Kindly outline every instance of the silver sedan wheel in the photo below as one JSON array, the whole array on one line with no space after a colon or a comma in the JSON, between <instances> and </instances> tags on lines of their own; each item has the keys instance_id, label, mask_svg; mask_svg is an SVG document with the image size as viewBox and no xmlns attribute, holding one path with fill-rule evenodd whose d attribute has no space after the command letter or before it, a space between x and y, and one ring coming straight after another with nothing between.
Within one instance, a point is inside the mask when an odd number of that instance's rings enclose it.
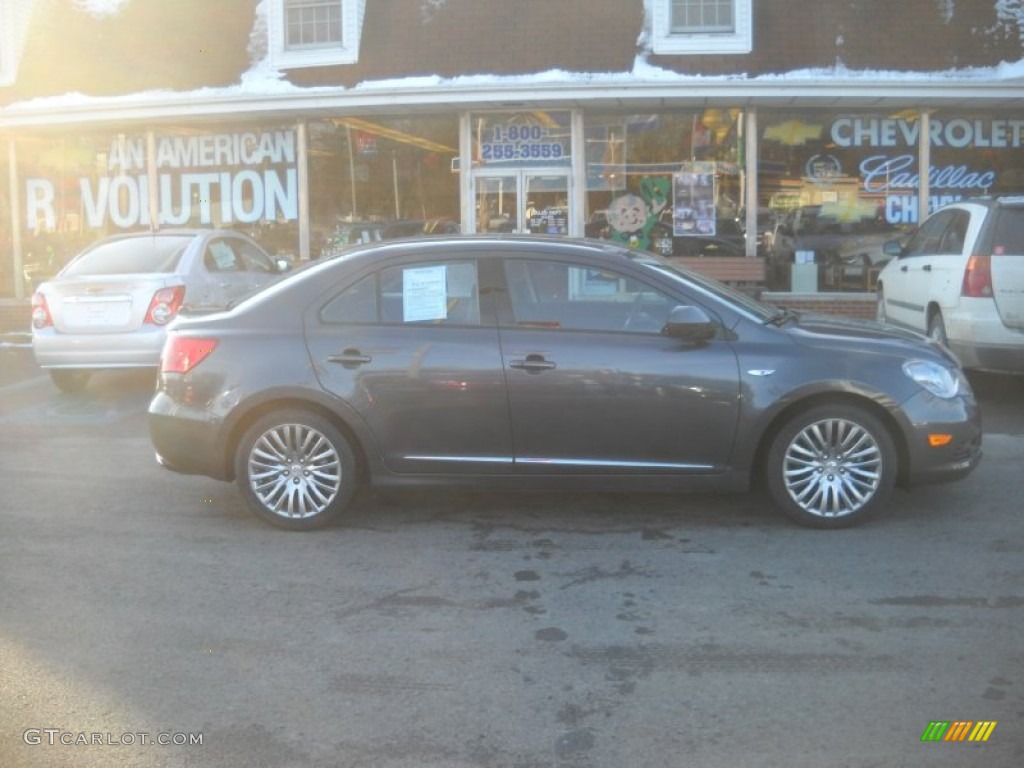
<instances>
[{"instance_id":1,"label":"silver sedan wheel","mask_svg":"<svg viewBox=\"0 0 1024 768\"><path fill-rule=\"evenodd\" d=\"M324 512L338 495L344 481L341 458L333 443L320 431L306 424L296 423L283 423L275 426L262 433L254 442L248 456L248 479L251 492L268 511L290 520L301 520L314 517Z\"/></svg>"},{"instance_id":2,"label":"silver sedan wheel","mask_svg":"<svg viewBox=\"0 0 1024 768\"><path fill-rule=\"evenodd\" d=\"M870 503L880 486L883 470L883 452L873 435L860 424L840 418L819 420L807 425L792 438L785 450L782 469L785 488L792 500L806 513L821 518L836 518L854 514Z\"/></svg>"}]
</instances>

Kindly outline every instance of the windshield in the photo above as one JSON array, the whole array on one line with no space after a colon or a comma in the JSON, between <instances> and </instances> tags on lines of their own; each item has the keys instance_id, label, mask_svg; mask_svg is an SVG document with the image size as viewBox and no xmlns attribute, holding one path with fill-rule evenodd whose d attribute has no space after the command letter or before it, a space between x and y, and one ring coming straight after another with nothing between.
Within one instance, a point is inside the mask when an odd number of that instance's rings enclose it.
<instances>
[{"instance_id":1,"label":"windshield","mask_svg":"<svg viewBox=\"0 0 1024 768\"><path fill-rule=\"evenodd\" d=\"M155 235L115 239L102 242L82 254L68 265L62 273L63 276L114 275L122 274L172 273L176 270L186 247L193 239L193 235Z\"/></svg>"},{"instance_id":2,"label":"windshield","mask_svg":"<svg viewBox=\"0 0 1024 768\"><path fill-rule=\"evenodd\" d=\"M776 307L762 303L742 292L673 263L669 260L653 253L634 251L631 255L632 260L637 264L653 270L674 280L684 278L688 284L695 284L704 291L763 322L777 315L779 311Z\"/></svg>"}]
</instances>

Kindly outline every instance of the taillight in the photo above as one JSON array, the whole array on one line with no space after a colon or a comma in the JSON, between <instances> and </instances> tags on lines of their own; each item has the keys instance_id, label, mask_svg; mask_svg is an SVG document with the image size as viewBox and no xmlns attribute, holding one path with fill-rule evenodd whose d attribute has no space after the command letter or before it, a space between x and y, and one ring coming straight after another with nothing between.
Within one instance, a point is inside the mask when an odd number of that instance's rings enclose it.
<instances>
[{"instance_id":1,"label":"taillight","mask_svg":"<svg viewBox=\"0 0 1024 768\"><path fill-rule=\"evenodd\" d=\"M144 324L164 325L174 318L180 309L185 298L185 286L177 286L158 290L154 295L146 314Z\"/></svg>"},{"instance_id":2,"label":"taillight","mask_svg":"<svg viewBox=\"0 0 1024 768\"><path fill-rule=\"evenodd\" d=\"M969 259L964 272L961 295L967 297L987 298L993 295L991 268L991 257L987 255L972 255Z\"/></svg>"},{"instance_id":3,"label":"taillight","mask_svg":"<svg viewBox=\"0 0 1024 768\"><path fill-rule=\"evenodd\" d=\"M171 332L165 343L161 357L160 372L186 373L194 368L214 351L218 343L216 339L190 337Z\"/></svg>"},{"instance_id":4,"label":"taillight","mask_svg":"<svg viewBox=\"0 0 1024 768\"><path fill-rule=\"evenodd\" d=\"M31 299L32 315L32 326L37 329L53 326L52 316L51 316L45 296L39 292L35 292Z\"/></svg>"}]
</instances>

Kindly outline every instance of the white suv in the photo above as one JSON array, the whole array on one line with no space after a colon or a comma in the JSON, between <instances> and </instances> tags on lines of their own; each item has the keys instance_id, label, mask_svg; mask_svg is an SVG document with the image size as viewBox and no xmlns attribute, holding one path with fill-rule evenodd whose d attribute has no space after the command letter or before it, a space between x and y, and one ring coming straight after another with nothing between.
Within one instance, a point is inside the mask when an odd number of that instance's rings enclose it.
<instances>
[{"instance_id":1,"label":"white suv","mask_svg":"<svg viewBox=\"0 0 1024 768\"><path fill-rule=\"evenodd\" d=\"M1024 373L1024 197L976 198L947 205L927 218L915 234L903 245L895 241L885 243L884 252L892 257L878 277L878 317L881 321L921 331L952 349L965 368Z\"/></svg>"}]
</instances>

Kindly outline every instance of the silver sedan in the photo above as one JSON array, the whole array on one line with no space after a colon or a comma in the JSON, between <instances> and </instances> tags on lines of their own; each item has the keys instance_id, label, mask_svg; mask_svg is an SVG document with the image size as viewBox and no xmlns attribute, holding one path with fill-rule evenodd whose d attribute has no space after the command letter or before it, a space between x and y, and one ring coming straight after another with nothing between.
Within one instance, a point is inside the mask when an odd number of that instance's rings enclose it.
<instances>
[{"instance_id":1,"label":"silver sedan","mask_svg":"<svg viewBox=\"0 0 1024 768\"><path fill-rule=\"evenodd\" d=\"M99 240L72 259L54 278L41 284L32 298L33 351L38 364L48 370L55 384L64 392L74 392L85 386L92 370L114 368L157 368L167 325L183 308L222 308L268 283L288 267L286 261L275 261L255 242L232 230L161 230L119 235Z\"/></svg>"}]
</instances>

